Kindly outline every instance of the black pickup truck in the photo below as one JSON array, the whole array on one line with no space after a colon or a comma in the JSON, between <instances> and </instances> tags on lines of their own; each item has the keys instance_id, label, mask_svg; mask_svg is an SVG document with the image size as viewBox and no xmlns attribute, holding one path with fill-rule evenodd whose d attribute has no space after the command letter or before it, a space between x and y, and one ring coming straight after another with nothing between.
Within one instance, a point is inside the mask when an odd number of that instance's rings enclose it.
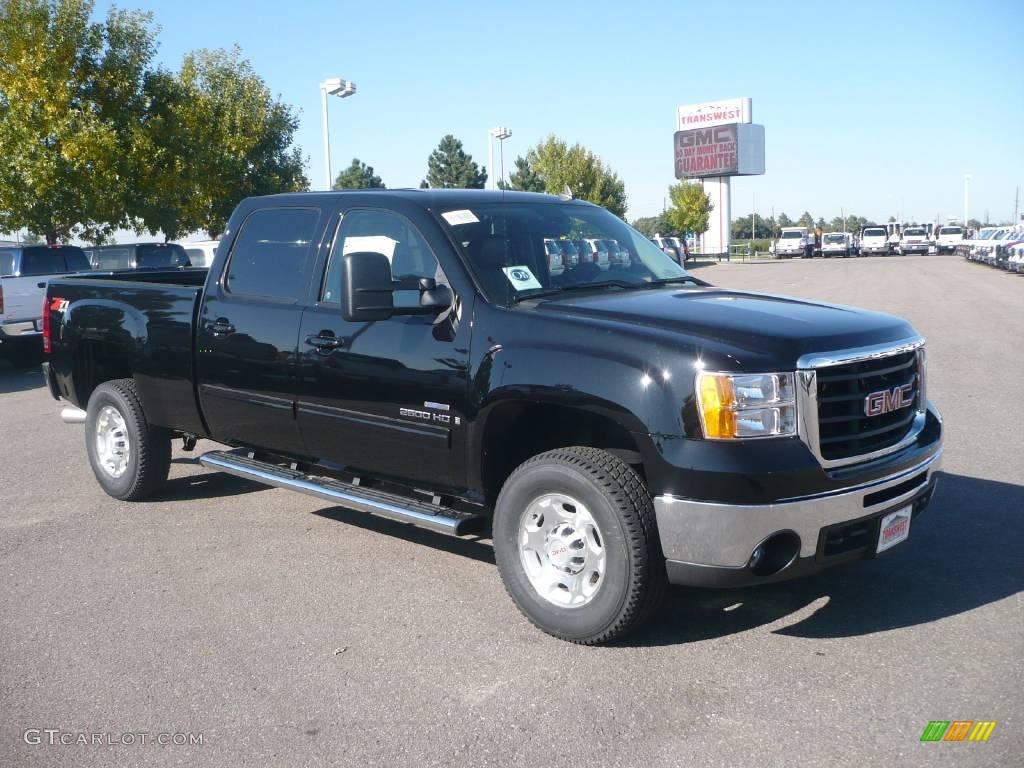
<instances>
[{"instance_id":1,"label":"black pickup truck","mask_svg":"<svg viewBox=\"0 0 1024 768\"><path fill-rule=\"evenodd\" d=\"M234 212L210 269L55 278L48 283L44 324L47 381L68 422L84 423L89 461L104 491L129 501L158 492L167 478L172 440L210 438L228 447L202 455L202 465L453 535L490 534L505 587L526 616L542 630L576 643L606 643L636 626L654 609L666 583L711 586L758 584L804 574L835 563L874 557L904 540L934 491L942 450L941 419L926 397L924 341L907 322L892 316L780 297L717 288L693 277L620 219L589 203L545 195L458 189L295 194L247 199ZM616 245L616 259L598 259L587 240ZM576 249L547 245L572 240Z\"/></svg>"}]
</instances>

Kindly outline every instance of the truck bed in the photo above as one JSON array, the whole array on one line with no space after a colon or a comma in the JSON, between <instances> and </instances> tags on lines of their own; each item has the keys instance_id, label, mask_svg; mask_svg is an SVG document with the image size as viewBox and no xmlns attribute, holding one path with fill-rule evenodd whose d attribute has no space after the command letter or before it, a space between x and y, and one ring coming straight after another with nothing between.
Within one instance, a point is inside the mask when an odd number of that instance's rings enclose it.
<instances>
[{"instance_id":1,"label":"truck bed","mask_svg":"<svg viewBox=\"0 0 1024 768\"><path fill-rule=\"evenodd\" d=\"M50 279L49 290L52 351L49 360L53 385L59 394L83 409L95 385L107 379L133 377L150 423L203 435L206 431L198 406L194 386L194 337L196 316L207 269L99 273Z\"/></svg>"}]
</instances>

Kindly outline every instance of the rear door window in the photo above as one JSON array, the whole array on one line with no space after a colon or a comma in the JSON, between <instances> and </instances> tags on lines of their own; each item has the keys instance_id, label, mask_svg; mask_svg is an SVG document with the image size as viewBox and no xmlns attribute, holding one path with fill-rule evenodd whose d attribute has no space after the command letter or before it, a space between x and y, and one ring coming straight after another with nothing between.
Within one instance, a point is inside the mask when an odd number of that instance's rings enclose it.
<instances>
[{"instance_id":1,"label":"rear door window","mask_svg":"<svg viewBox=\"0 0 1024 768\"><path fill-rule=\"evenodd\" d=\"M303 299L308 280L310 256L319 218L319 211L315 209L291 208L260 209L252 212L245 220L233 246L227 268L226 288L230 293L293 302Z\"/></svg>"},{"instance_id":2,"label":"rear door window","mask_svg":"<svg viewBox=\"0 0 1024 768\"><path fill-rule=\"evenodd\" d=\"M62 248L33 247L24 249L22 257L21 272L22 276L59 274L67 271L64 253Z\"/></svg>"},{"instance_id":3,"label":"rear door window","mask_svg":"<svg viewBox=\"0 0 1024 768\"><path fill-rule=\"evenodd\" d=\"M63 252L67 270L70 272L87 271L91 269L88 257L82 249L76 247L72 248L65 248L61 249Z\"/></svg>"}]
</instances>

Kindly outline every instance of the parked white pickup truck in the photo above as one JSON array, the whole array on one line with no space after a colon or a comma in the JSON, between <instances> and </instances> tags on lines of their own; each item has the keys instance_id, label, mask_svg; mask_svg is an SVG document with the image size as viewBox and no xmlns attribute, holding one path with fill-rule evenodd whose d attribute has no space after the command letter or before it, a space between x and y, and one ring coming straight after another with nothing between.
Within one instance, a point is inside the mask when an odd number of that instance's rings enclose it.
<instances>
[{"instance_id":1,"label":"parked white pickup truck","mask_svg":"<svg viewBox=\"0 0 1024 768\"><path fill-rule=\"evenodd\" d=\"M88 258L82 249L74 246L19 246L0 248L0 355L9 359L16 365L31 364L41 354L42 304L49 276L91 270Z\"/></svg>"},{"instance_id":2,"label":"parked white pickup truck","mask_svg":"<svg viewBox=\"0 0 1024 768\"><path fill-rule=\"evenodd\" d=\"M950 252L955 252L958 245L962 244L964 237L964 229L960 226L949 225L941 227L938 232L936 240L937 253Z\"/></svg>"},{"instance_id":3,"label":"parked white pickup truck","mask_svg":"<svg viewBox=\"0 0 1024 768\"><path fill-rule=\"evenodd\" d=\"M782 228L780 237L776 243L776 257L791 256L805 256L809 242L808 227L790 227L788 228Z\"/></svg>"},{"instance_id":4,"label":"parked white pickup truck","mask_svg":"<svg viewBox=\"0 0 1024 768\"><path fill-rule=\"evenodd\" d=\"M860 251L862 255L880 254L887 255L891 252L888 239L888 230L883 226L869 226L862 229Z\"/></svg>"},{"instance_id":5,"label":"parked white pickup truck","mask_svg":"<svg viewBox=\"0 0 1024 768\"><path fill-rule=\"evenodd\" d=\"M902 255L914 253L927 254L932 244L929 240L926 228L922 226L909 226L903 229L900 241L897 247L897 252Z\"/></svg>"}]
</instances>

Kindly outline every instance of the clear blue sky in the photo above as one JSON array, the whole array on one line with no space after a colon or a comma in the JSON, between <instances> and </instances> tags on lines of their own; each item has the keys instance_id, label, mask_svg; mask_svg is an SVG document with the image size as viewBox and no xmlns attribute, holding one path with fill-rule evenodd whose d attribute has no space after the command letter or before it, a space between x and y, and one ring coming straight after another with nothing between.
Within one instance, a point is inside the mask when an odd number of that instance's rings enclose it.
<instances>
[{"instance_id":1,"label":"clear blue sky","mask_svg":"<svg viewBox=\"0 0 1024 768\"><path fill-rule=\"evenodd\" d=\"M733 181L733 214L749 213L755 195L758 211L833 217L841 209L878 219L902 213L904 219L961 214L964 174L971 174L970 216L1008 219L1013 213L1015 187L1024 183L1024 1L819 3L624 1L412 2L264 2L260 0L121 0L120 6L152 10L161 29L159 60L177 69L184 51L238 44L276 94L299 110L302 123L296 138L307 156L314 189L322 186L323 164L318 81L335 74L357 83L358 95L330 103L334 172L356 156L373 166L388 186L417 186L425 174L427 156L444 133L454 133L478 163L487 163L487 129L506 124L514 134L505 144L506 172L514 157L550 133L592 149L625 180L630 219L659 212L671 178L675 105L739 96L752 96L754 121L766 125L767 174Z\"/></svg>"}]
</instances>

